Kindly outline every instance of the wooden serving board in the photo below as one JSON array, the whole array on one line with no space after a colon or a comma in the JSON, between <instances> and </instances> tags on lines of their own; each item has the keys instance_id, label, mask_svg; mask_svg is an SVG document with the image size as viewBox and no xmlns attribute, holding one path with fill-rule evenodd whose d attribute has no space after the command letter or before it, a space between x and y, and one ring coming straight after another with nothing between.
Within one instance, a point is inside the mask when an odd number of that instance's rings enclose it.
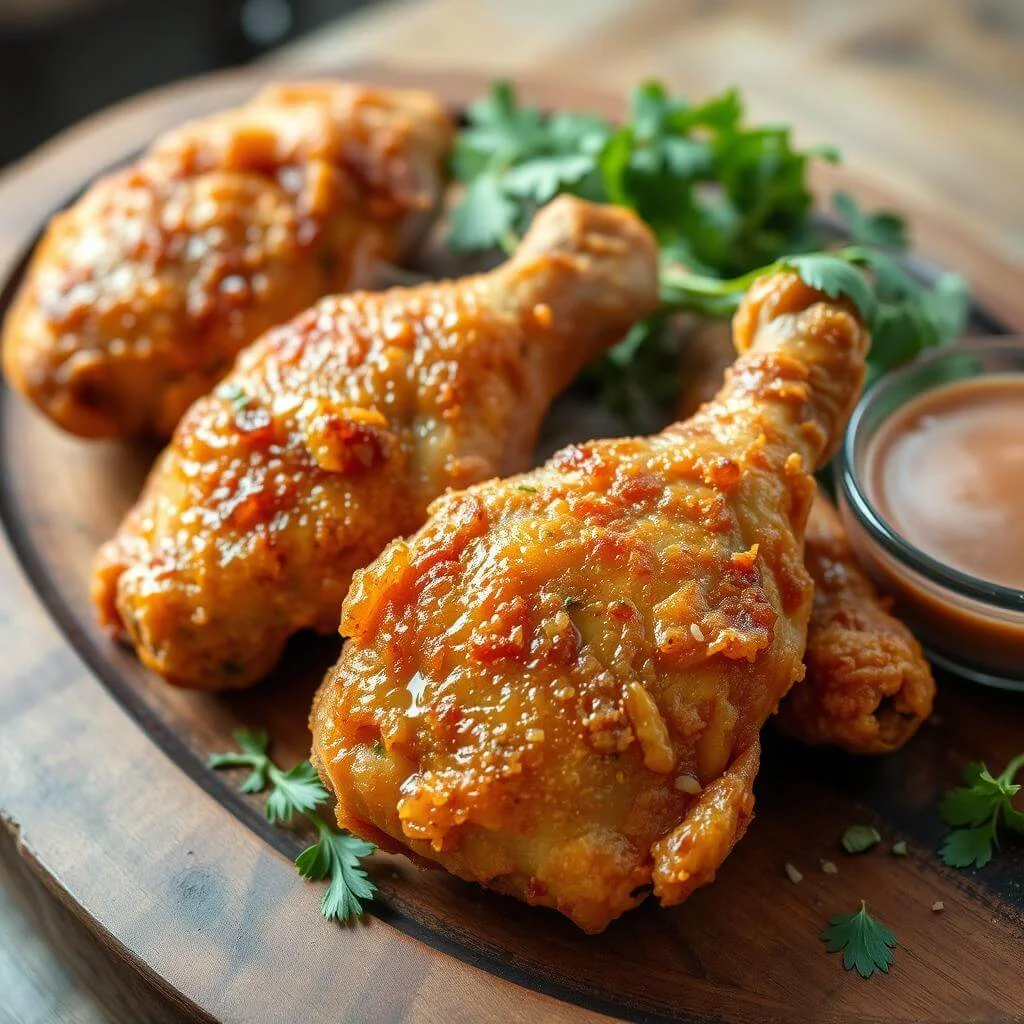
<instances>
[{"instance_id":1,"label":"wooden serving board","mask_svg":"<svg viewBox=\"0 0 1024 1024\"><path fill-rule=\"evenodd\" d=\"M208 753L232 748L231 731L240 726L269 728L278 762L289 764L308 756L307 713L312 691L340 648L337 638L297 638L275 676L248 692L218 697L173 690L143 670L131 654L98 631L87 596L89 560L135 497L154 452L136 445L87 443L60 434L5 388L0 394L0 807L7 849L64 904L62 935L86 934L77 949L103 949L119 964L108 992L125 1019L250 1021L531 1020L578 1022L607 1016L656 1021L1024 1021L1024 848L1009 846L981 873L943 868L935 852L944 832L935 812L939 797L971 758L1001 766L1024 746L1024 700L943 677L936 715L906 750L883 759L858 759L830 750L809 750L767 731L754 825L712 884L669 912L647 903L596 937L586 937L554 912L527 907L437 872L416 870L402 857L378 856L370 868L382 894L364 923L342 928L319 917L320 887L300 881L291 863L304 838L264 823L259 806L204 766ZM237 101L254 89L256 75L214 76L134 101L62 137L0 180L0 254L6 277L20 273L14 240L25 246L42 220L93 175L186 116ZM977 330L1024 330L1024 300L1013 269L938 210L917 210L943 249L928 256L968 273L991 317L977 320ZM827 953L818 937L830 916L856 909L864 898L900 941L892 973L863 982ZM480 79L362 69L353 76L435 88L456 108L486 88ZM842 853L838 838L851 823L875 824L885 840L857 858ZM543 103L619 110L601 96L531 88ZM885 196L848 178L843 184L872 202ZM897 859L888 851L893 840L906 840L910 856ZM804 873L798 885L784 874L788 862ZM835 876L820 871L822 858L838 864Z\"/></svg>"}]
</instances>

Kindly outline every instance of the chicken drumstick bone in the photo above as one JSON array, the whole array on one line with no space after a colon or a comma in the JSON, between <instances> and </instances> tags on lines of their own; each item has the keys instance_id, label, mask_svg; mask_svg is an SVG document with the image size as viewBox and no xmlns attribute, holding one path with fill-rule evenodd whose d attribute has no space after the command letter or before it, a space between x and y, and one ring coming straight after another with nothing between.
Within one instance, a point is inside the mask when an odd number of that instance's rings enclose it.
<instances>
[{"instance_id":1,"label":"chicken drumstick bone","mask_svg":"<svg viewBox=\"0 0 1024 1024\"><path fill-rule=\"evenodd\" d=\"M663 904L676 904L709 880L750 822L761 726L800 676L813 590L800 543L815 485L811 474L836 446L863 381L868 335L848 305L815 292L790 273L756 282L734 322L740 356L719 395L690 419L648 439L619 439L569 447L529 474L482 484L438 499L425 526L409 540L396 540L355 581L343 609L342 630L350 639L319 694L312 715L314 763L337 796L340 825L531 903L555 907L588 932L598 932L652 889Z\"/></svg>"}]
</instances>

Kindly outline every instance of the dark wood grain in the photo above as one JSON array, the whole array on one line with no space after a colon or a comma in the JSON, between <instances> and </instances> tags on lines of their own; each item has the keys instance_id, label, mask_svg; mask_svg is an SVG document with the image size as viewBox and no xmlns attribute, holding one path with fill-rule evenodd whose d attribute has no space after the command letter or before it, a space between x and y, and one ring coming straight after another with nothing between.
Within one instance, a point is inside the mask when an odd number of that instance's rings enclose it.
<instances>
[{"instance_id":1,"label":"dark wood grain","mask_svg":"<svg viewBox=\"0 0 1024 1024\"><path fill-rule=\"evenodd\" d=\"M535 910L393 857L378 857L372 870L383 894L367 924L343 930L318 918L318 888L301 883L289 864L302 838L265 825L256 806L203 766L209 752L231 747L230 731L240 725L267 726L284 764L308 755L306 718L311 692L339 647L335 639L299 637L275 676L249 692L218 697L173 690L143 671L131 654L97 631L87 597L89 561L135 496L153 451L125 445L89 444L61 435L5 390L0 392L0 510L7 536L0 548L0 631L7 652L0 674L0 807L35 869L106 946L160 990L220 1020L585 1019L601 1012L629 1018L738 1021L1013 1021L1024 1016L1020 971L1024 926L1024 855L1010 846L989 869L975 875L943 869L934 853L943 833L934 806L965 760L981 757L1000 765L1024 745L1020 699L944 679L936 717L907 750L882 760L861 760L768 737L755 823L713 885L670 912L646 905L591 939L551 912ZM251 79L220 76L112 114L36 158L37 176L20 175L0 184L0 217L41 216L82 182L67 168L109 164L169 122L247 94ZM855 909L862 897L900 936L892 974L866 983L844 972L817 939L829 916ZM947 239L937 258L971 273L1011 329L1024 329L1024 295L997 285L1015 276L981 238L934 211L931 236ZM876 824L886 842L856 859L837 847L844 828L855 822ZM483 87L480 79L404 75L442 91L456 107ZM614 107L583 90L553 92L531 89L546 103ZM894 859L887 850L894 839L906 839L911 856ZM786 880L787 861L805 873L798 886ZM820 871L822 858L838 863L837 876Z\"/></svg>"}]
</instances>

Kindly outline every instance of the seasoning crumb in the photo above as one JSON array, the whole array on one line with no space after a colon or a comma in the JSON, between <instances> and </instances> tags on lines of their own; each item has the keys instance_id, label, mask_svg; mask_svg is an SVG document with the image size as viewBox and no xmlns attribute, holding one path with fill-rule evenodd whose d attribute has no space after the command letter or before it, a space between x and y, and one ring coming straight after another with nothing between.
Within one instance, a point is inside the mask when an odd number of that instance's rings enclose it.
<instances>
[{"instance_id":1,"label":"seasoning crumb","mask_svg":"<svg viewBox=\"0 0 1024 1024\"><path fill-rule=\"evenodd\" d=\"M690 623L690 631L695 640L699 642L705 642L705 636L699 625L695 623Z\"/></svg>"},{"instance_id":2,"label":"seasoning crumb","mask_svg":"<svg viewBox=\"0 0 1024 1024\"><path fill-rule=\"evenodd\" d=\"M903 857L907 856L908 850L906 841L902 840L895 842L892 846L891 851L894 856Z\"/></svg>"},{"instance_id":3,"label":"seasoning crumb","mask_svg":"<svg viewBox=\"0 0 1024 1024\"><path fill-rule=\"evenodd\" d=\"M528 743L542 743L545 738L545 733L543 729L537 728L531 728L526 731L525 738Z\"/></svg>"},{"instance_id":4,"label":"seasoning crumb","mask_svg":"<svg viewBox=\"0 0 1024 1024\"><path fill-rule=\"evenodd\" d=\"M945 909L944 901L935 901L932 905L931 910L936 913L941 912Z\"/></svg>"},{"instance_id":5,"label":"seasoning crumb","mask_svg":"<svg viewBox=\"0 0 1024 1024\"><path fill-rule=\"evenodd\" d=\"M822 859L820 863L821 870L825 873L830 875L834 875L838 874L838 869L835 863L829 860Z\"/></svg>"},{"instance_id":6,"label":"seasoning crumb","mask_svg":"<svg viewBox=\"0 0 1024 1024\"><path fill-rule=\"evenodd\" d=\"M794 884L799 884L803 879L803 874L791 863L787 862L785 865L785 872L790 881Z\"/></svg>"},{"instance_id":7,"label":"seasoning crumb","mask_svg":"<svg viewBox=\"0 0 1024 1024\"><path fill-rule=\"evenodd\" d=\"M689 774L685 774L677 777L674 781L674 788L678 791L692 795L697 795L701 793L703 788L698 778Z\"/></svg>"}]
</instances>

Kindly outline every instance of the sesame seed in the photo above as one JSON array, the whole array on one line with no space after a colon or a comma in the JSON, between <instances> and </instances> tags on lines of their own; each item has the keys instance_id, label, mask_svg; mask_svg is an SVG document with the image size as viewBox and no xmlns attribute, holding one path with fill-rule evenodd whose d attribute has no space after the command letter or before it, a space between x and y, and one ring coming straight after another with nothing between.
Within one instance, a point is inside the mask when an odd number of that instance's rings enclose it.
<instances>
[{"instance_id":1,"label":"sesame seed","mask_svg":"<svg viewBox=\"0 0 1024 1024\"><path fill-rule=\"evenodd\" d=\"M833 875L838 874L838 869L835 863L829 860L820 860L820 866L822 871L827 874Z\"/></svg>"},{"instance_id":2,"label":"sesame seed","mask_svg":"<svg viewBox=\"0 0 1024 1024\"><path fill-rule=\"evenodd\" d=\"M944 902L942 901L937 901L932 904L931 910L936 913L941 912L945 909Z\"/></svg>"},{"instance_id":3,"label":"sesame seed","mask_svg":"<svg viewBox=\"0 0 1024 1024\"><path fill-rule=\"evenodd\" d=\"M695 640L699 642L705 642L705 637L699 625L695 623L690 623L690 631Z\"/></svg>"},{"instance_id":4,"label":"sesame seed","mask_svg":"<svg viewBox=\"0 0 1024 1024\"><path fill-rule=\"evenodd\" d=\"M686 774L677 777L674 781L674 788L679 791L692 795L696 795L702 792L702 786L698 778L692 775Z\"/></svg>"},{"instance_id":5,"label":"sesame seed","mask_svg":"<svg viewBox=\"0 0 1024 1024\"><path fill-rule=\"evenodd\" d=\"M785 865L785 872L790 881L794 884L799 884L803 879L803 874L792 864L787 862Z\"/></svg>"}]
</instances>

